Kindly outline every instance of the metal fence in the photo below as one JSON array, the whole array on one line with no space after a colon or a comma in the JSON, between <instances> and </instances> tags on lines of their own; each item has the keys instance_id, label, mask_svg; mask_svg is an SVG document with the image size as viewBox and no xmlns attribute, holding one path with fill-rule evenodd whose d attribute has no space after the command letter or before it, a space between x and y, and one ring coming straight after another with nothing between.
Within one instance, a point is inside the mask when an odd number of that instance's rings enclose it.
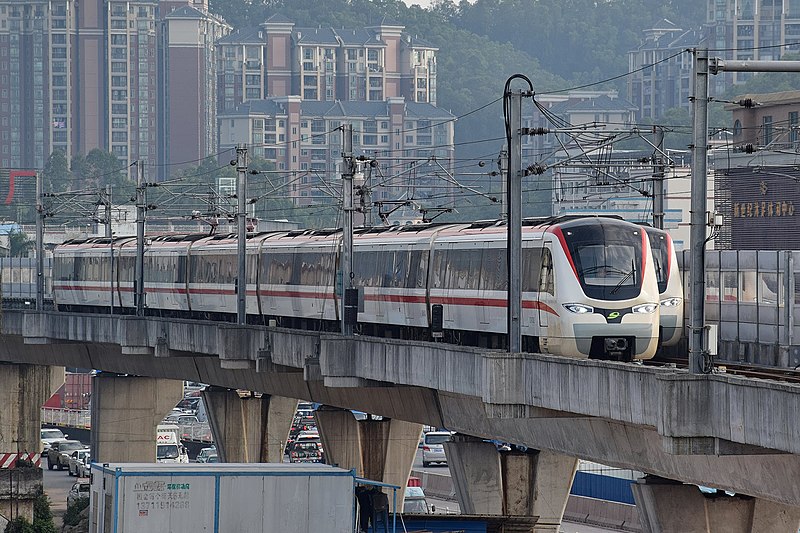
<instances>
[{"instance_id":1,"label":"metal fence","mask_svg":"<svg viewBox=\"0 0 800 533\"><path fill-rule=\"evenodd\" d=\"M0 262L0 275L2 295L3 300L11 301L28 302L32 305L36 300L36 289L37 267L35 258L21 257L1 257ZM44 282L45 299L52 299L52 258L44 258Z\"/></svg>"},{"instance_id":2,"label":"metal fence","mask_svg":"<svg viewBox=\"0 0 800 533\"><path fill-rule=\"evenodd\" d=\"M705 322L718 325L719 359L783 367L797 367L800 363L800 326L795 317L800 315L800 283L800 251L723 250L706 252L706 267ZM691 309L691 286L688 269L689 253L685 251L678 254L679 265L683 275L684 293L687 303L685 307L685 325L689 324Z\"/></svg>"},{"instance_id":3,"label":"metal fence","mask_svg":"<svg viewBox=\"0 0 800 533\"><path fill-rule=\"evenodd\" d=\"M70 427L86 429L91 429L91 416L89 410L78 410L58 408L44 407L41 410L41 420L42 424L51 425L62 427ZM173 424L178 426L181 440L212 443L213 439L210 427L207 422L197 422L186 424Z\"/></svg>"},{"instance_id":4,"label":"metal fence","mask_svg":"<svg viewBox=\"0 0 800 533\"><path fill-rule=\"evenodd\" d=\"M71 427L85 429L90 429L91 425L91 419L89 410L77 410L58 408L43 407L41 410L41 424L52 425L62 427Z\"/></svg>"}]
</instances>

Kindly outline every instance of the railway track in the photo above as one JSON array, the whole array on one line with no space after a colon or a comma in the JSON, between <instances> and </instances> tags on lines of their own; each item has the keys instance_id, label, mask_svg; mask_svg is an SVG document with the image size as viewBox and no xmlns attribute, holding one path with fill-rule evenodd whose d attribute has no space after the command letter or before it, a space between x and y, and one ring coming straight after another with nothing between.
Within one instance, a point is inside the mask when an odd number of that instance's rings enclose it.
<instances>
[{"instance_id":1,"label":"railway track","mask_svg":"<svg viewBox=\"0 0 800 533\"><path fill-rule=\"evenodd\" d=\"M761 379L766 379L791 383L800 383L800 369L796 368L781 368L749 363L741 363L726 361L715 360L712 373L719 374L728 374ZM643 363L648 366L652 366L682 368L688 368L688 358L670 357L646 361Z\"/></svg>"}]
</instances>

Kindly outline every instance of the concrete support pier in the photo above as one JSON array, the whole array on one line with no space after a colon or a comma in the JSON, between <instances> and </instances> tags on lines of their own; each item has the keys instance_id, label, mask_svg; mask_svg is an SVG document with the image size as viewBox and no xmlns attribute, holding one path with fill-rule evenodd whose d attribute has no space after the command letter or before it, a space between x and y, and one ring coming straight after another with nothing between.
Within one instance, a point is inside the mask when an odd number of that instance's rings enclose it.
<instances>
[{"instance_id":1,"label":"concrete support pier","mask_svg":"<svg viewBox=\"0 0 800 533\"><path fill-rule=\"evenodd\" d=\"M785 505L743 495L730 496L722 492L715 494L705 494L696 486L659 478L647 477L632 485L633 493L640 515L643 532L654 533L796 533L800 527L800 508Z\"/></svg>"},{"instance_id":2,"label":"concrete support pier","mask_svg":"<svg viewBox=\"0 0 800 533\"><path fill-rule=\"evenodd\" d=\"M131 376L125 376L109 373L100 373L93 377L93 389L91 411L92 435L92 458L98 462L156 462L156 427L183 397L183 381L176 380Z\"/></svg>"},{"instance_id":3,"label":"concrete support pier","mask_svg":"<svg viewBox=\"0 0 800 533\"><path fill-rule=\"evenodd\" d=\"M578 459L546 451L518 452L498 452L494 444L464 435L454 435L453 441L445 444L445 451L461 509L464 514L488 514L514 516L537 516L538 520L532 532L558 532L577 466Z\"/></svg>"},{"instance_id":4,"label":"concrete support pier","mask_svg":"<svg viewBox=\"0 0 800 533\"><path fill-rule=\"evenodd\" d=\"M282 462L286 441L297 406L297 400L279 396L242 397L234 390L217 387L209 387L203 393L209 421L219 457L221 462Z\"/></svg>"},{"instance_id":5,"label":"concrete support pier","mask_svg":"<svg viewBox=\"0 0 800 533\"><path fill-rule=\"evenodd\" d=\"M64 381L64 368L25 364L0 364L0 458L0 479L5 480L0 486L0 531L9 519L21 516L33 521L33 501L42 489L41 452L41 407L53 393Z\"/></svg>"},{"instance_id":6,"label":"concrete support pier","mask_svg":"<svg viewBox=\"0 0 800 533\"><path fill-rule=\"evenodd\" d=\"M323 407L314 412L328 464L335 464L342 468L355 469L358 476L398 486L397 497L397 507L401 509L406 485L412 468L422 430L421 424L386 418L379 420L370 419L356 420L350 411L333 408ZM390 507L392 504L392 494L388 493Z\"/></svg>"}]
</instances>

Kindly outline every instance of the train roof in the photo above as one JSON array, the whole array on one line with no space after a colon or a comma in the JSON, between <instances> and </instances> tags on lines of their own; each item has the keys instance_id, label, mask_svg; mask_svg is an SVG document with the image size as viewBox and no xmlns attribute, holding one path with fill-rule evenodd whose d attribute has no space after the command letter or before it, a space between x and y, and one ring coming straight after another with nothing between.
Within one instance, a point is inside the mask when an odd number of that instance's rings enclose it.
<instances>
[{"instance_id":1,"label":"train roof","mask_svg":"<svg viewBox=\"0 0 800 533\"><path fill-rule=\"evenodd\" d=\"M364 227L354 228L354 236L360 240L392 236L392 240L412 242L420 238L426 238L435 233L450 236L479 234L487 230L494 234L507 227L506 219L491 219L465 223L433 222L418 224ZM342 233L342 228L321 228L280 231L251 232L247 234L247 240L274 239L276 243L284 240L306 242L310 244L314 242L326 241L331 237ZM202 244L229 243L237 239L237 233L226 232L212 235L203 233L183 234L148 235L147 239L153 244L165 243L195 243ZM538 228L542 229L559 224L568 224L572 222L594 219L598 221L625 221L617 215L594 214L596 215L565 215L545 217L529 217L522 220L522 226L529 229ZM65 241L62 245L95 246L107 246L112 243L127 244L131 241L135 241L136 236L116 236L112 238L104 237L95 237L72 239Z\"/></svg>"}]
</instances>

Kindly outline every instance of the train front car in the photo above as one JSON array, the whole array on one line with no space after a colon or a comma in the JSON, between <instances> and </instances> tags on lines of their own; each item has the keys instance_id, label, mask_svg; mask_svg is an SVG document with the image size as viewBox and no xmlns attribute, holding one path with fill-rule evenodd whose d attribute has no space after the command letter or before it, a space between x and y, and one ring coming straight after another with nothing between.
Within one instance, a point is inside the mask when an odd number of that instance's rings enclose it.
<instances>
[{"instance_id":1,"label":"train front car","mask_svg":"<svg viewBox=\"0 0 800 533\"><path fill-rule=\"evenodd\" d=\"M650 227L644 227L649 239L651 248L660 297L660 345L665 346L672 346L678 343L681 337L683 328L684 305L682 281L677 262L677 257L671 237L666 231Z\"/></svg>"},{"instance_id":2,"label":"train front car","mask_svg":"<svg viewBox=\"0 0 800 533\"><path fill-rule=\"evenodd\" d=\"M587 217L554 224L547 229L541 270L539 291L540 343L542 351L572 356L627 361L652 358L657 350L659 321L659 294L649 244L642 227L621 220L599 217Z\"/></svg>"}]
</instances>

